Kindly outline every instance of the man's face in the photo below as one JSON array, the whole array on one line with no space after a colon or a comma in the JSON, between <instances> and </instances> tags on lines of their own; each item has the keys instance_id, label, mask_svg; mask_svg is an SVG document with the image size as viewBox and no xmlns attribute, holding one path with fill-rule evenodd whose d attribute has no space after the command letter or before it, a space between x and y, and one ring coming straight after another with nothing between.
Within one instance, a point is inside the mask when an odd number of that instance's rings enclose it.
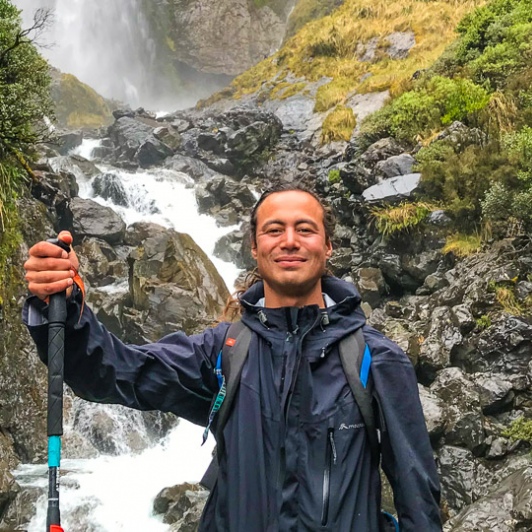
<instances>
[{"instance_id":1,"label":"man's face","mask_svg":"<svg viewBox=\"0 0 532 532\"><path fill-rule=\"evenodd\" d=\"M323 304L320 279L324 272L326 260L332 253L331 243L326 237L323 221L324 212L318 201L308 193L301 191L283 191L268 196L260 206L257 213L256 242L252 244L252 256L256 259L259 272L264 280L266 301L267 306Z\"/></svg>"}]
</instances>

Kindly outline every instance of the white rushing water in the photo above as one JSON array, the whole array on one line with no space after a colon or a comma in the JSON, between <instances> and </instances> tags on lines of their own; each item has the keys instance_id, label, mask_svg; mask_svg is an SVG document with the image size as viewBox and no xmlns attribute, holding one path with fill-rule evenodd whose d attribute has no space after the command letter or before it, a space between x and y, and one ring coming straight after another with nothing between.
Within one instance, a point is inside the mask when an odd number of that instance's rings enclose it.
<instances>
[{"instance_id":1,"label":"white rushing water","mask_svg":"<svg viewBox=\"0 0 532 532\"><path fill-rule=\"evenodd\" d=\"M186 482L198 482L209 463L214 442L212 437L201 447L203 429L181 420L179 424L163 441L139 454L130 452L117 456L101 456L89 459L63 460L60 495L63 527L68 532L146 532L164 532L170 528L152 514L153 499L162 488ZM212 249L217 238L233 228L219 228L211 217L198 214L191 179L184 174L170 170L156 169L147 171L127 172L108 167L100 167L102 171L118 176L125 189L130 206L120 207L94 195L91 180L79 175L80 195L113 207L128 224L141 220L151 221L190 234L212 260L230 289L238 273L236 267L212 257ZM16 480L24 487L45 487L47 483L47 466L23 465L15 471ZM43 494L37 502L36 513L27 527L28 532L42 532L45 528L47 498ZM86 140L76 152L88 158L99 142ZM113 417L116 422L124 424L125 430L131 430L131 418L126 419L124 412L119 410ZM74 430L70 424L65 425L65 440L68 445L70 431ZM117 439L121 432L117 429L112 432ZM59 158L51 164L60 165L63 159ZM117 448L128 448L118 441ZM109 405L97 408L114 408ZM156 205L158 212L153 212Z\"/></svg>"},{"instance_id":2,"label":"white rushing water","mask_svg":"<svg viewBox=\"0 0 532 532\"><path fill-rule=\"evenodd\" d=\"M151 104L156 98L153 80L154 68L156 64L156 46L150 33L148 21L144 18L141 0L15 0L14 4L21 9L24 26L31 27L35 10L39 8L50 8L53 13L53 23L46 33L38 38L38 43L43 45L41 51L52 65L64 72L73 74L105 97L112 98L127 102L134 106Z\"/></svg>"}]
</instances>

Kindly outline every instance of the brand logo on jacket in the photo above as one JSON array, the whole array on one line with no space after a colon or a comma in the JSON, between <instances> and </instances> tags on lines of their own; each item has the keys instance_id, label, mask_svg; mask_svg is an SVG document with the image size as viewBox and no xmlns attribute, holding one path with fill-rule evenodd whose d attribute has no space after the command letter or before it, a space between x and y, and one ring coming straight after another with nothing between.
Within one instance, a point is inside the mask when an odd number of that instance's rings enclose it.
<instances>
[{"instance_id":1,"label":"brand logo on jacket","mask_svg":"<svg viewBox=\"0 0 532 532\"><path fill-rule=\"evenodd\" d=\"M339 428L339 430L340 430L359 429L364 427L364 425L363 423L351 424L348 425L344 423L342 423Z\"/></svg>"}]
</instances>

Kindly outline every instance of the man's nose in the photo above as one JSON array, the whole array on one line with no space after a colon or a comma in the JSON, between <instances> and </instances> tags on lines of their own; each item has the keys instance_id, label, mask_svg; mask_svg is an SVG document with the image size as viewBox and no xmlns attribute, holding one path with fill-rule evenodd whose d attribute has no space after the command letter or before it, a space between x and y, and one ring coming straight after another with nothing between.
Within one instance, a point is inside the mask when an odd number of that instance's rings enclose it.
<instances>
[{"instance_id":1,"label":"man's nose","mask_svg":"<svg viewBox=\"0 0 532 532\"><path fill-rule=\"evenodd\" d=\"M299 247L299 240L297 231L293 228L286 228L283 235L285 237L282 239L281 246L285 248L291 249Z\"/></svg>"}]
</instances>

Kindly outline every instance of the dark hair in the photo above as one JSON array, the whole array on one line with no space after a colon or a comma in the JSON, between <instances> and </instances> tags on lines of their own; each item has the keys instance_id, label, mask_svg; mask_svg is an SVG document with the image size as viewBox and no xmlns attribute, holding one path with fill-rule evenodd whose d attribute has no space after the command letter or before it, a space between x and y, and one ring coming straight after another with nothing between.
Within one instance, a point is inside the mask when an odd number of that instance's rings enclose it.
<instances>
[{"instance_id":1,"label":"dark hair","mask_svg":"<svg viewBox=\"0 0 532 532\"><path fill-rule=\"evenodd\" d=\"M258 210L262 203L271 195L278 193L293 191L299 191L311 195L319 204L323 211L323 223L327 241L331 242L333 238L336 222L334 214L330 205L323 200L317 193L301 185L282 184L268 189L264 191L254 206L251 211L249 234L252 244L256 244L257 218Z\"/></svg>"},{"instance_id":2,"label":"dark hair","mask_svg":"<svg viewBox=\"0 0 532 532\"><path fill-rule=\"evenodd\" d=\"M257 218L258 209L263 202L270 196L276 193L294 191L298 191L306 193L312 196L319 204L323 210L323 224L327 241L332 242L336 223L334 214L330 205L323 200L320 196L313 191L300 185L294 185L284 184L267 189L263 192L251 211L249 235L252 244L256 244ZM236 291L229 297L224 308L220 321L233 321L239 318L242 312L242 308L239 300L240 296L256 283L262 280L262 279L256 267L253 271L246 273L237 280L235 287ZM325 275L331 275L330 271L326 270Z\"/></svg>"}]
</instances>

